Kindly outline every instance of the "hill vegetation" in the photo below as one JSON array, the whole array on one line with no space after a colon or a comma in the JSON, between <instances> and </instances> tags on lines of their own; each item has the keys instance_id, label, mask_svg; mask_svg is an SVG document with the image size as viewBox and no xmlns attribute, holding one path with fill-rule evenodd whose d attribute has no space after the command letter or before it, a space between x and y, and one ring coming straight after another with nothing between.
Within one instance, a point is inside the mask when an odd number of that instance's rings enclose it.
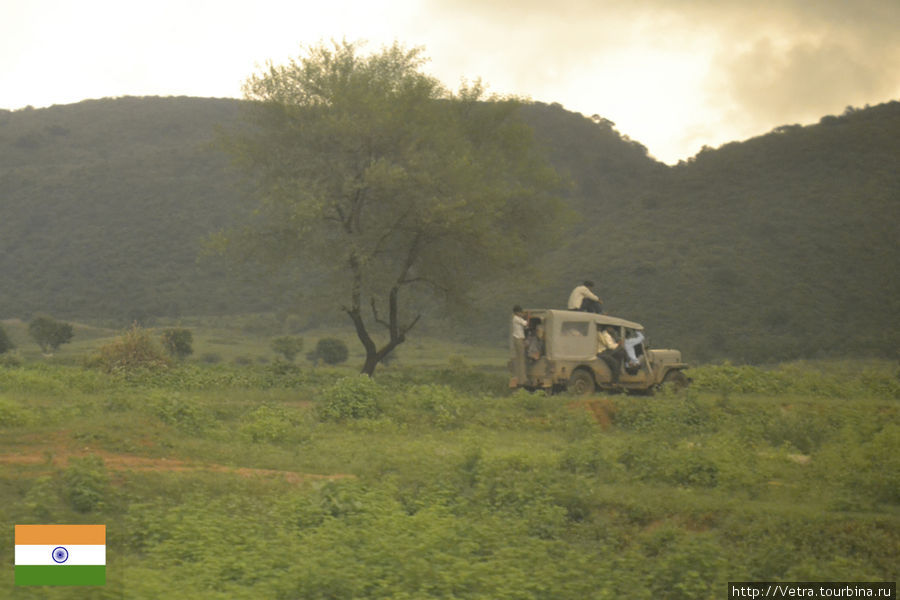
<instances>
[{"instance_id":1,"label":"hill vegetation","mask_svg":"<svg viewBox=\"0 0 900 600\"><path fill-rule=\"evenodd\" d=\"M510 305L561 306L572 286L585 277L596 280L608 311L645 323L654 345L680 347L689 360L775 361L800 357L873 355L896 358L900 340L900 289L897 241L900 237L900 103L894 102L826 117L814 126L787 125L757 138L704 151L672 168L655 161L639 143L623 138L609 121L573 114L556 105L530 104L521 110L553 164L573 182L566 201L578 216L567 230L558 232L563 242L556 251L534 260L535 269L471 292L478 306L452 328L459 339L502 345ZM246 211L251 190L229 169L225 158L213 145L217 129L239 126L240 101L187 98L120 98L36 110L0 111L0 317L28 319L40 312L59 318L99 319L117 325L160 317L272 312L310 325L342 318L336 309L316 296L315 281L295 272L270 277L260 268L237 269L212 259L198 260L204 236L229 224Z\"/></svg>"}]
</instances>

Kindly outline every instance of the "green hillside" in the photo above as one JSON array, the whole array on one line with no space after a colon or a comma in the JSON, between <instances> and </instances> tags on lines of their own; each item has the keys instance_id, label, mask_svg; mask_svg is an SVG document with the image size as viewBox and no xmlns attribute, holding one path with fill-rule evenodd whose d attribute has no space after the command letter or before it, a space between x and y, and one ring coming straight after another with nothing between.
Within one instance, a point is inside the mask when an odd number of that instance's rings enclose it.
<instances>
[{"instance_id":1,"label":"green hillside","mask_svg":"<svg viewBox=\"0 0 900 600\"><path fill-rule=\"evenodd\" d=\"M536 291L518 285L507 298L535 296L534 304L563 303L570 287L586 276L596 280L609 312L626 315L647 325L656 344L678 346L695 359L726 357L739 360L772 361L801 356L868 355L896 356L900 310L898 268L900 229L900 102L823 118L818 125L784 127L758 138L707 151L671 169L634 160L635 145L622 149L615 172L603 171L608 163L597 155L592 167L583 148L555 146L559 162L571 166L581 188L573 202L582 214L582 222L567 245L542 262L546 278ZM584 131L602 129L581 118Z\"/></svg>"},{"instance_id":2,"label":"green hillside","mask_svg":"<svg viewBox=\"0 0 900 600\"><path fill-rule=\"evenodd\" d=\"M510 305L561 306L574 283L589 277L597 281L609 311L645 323L655 345L681 347L689 360L731 359L763 362L799 357L871 355L897 357L900 312L897 241L900 236L900 103L891 103L823 118L818 125L781 127L767 135L703 152L673 168L650 159L642 145L622 137L608 120L586 118L553 105L528 105L522 111L555 165L573 181L568 201L578 215L556 251L538 259L537 275L514 274L487 289L472 290L478 311L452 329L462 340L502 344ZM316 294L309 280L281 276L277 283L211 259L197 262L203 236L230 223L251 205L251 192L212 145L217 130L238 124L240 101L187 98L121 98L0 114L0 318L26 318L38 311L61 317L125 322L140 317L291 311L306 319L343 319L336 310L311 316L296 294Z\"/></svg>"},{"instance_id":3,"label":"green hillside","mask_svg":"<svg viewBox=\"0 0 900 600\"><path fill-rule=\"evenodd\" d=\"M0 270L4 283L0 296L0 314L19 317L40 310L67 317L114 317L126 319L147 315L209 314L272 308L271 302L254 293L255 282L233 281L219 263L196 264L203 236L225 225L238 207L241 191L238 179L227 171L228 161L211 147L217 125L235 120L238 102L179 98L128 99L92 101L46 109L0 113L0 175L3 218L0 227Z\"/></svg>"}]
</instances>

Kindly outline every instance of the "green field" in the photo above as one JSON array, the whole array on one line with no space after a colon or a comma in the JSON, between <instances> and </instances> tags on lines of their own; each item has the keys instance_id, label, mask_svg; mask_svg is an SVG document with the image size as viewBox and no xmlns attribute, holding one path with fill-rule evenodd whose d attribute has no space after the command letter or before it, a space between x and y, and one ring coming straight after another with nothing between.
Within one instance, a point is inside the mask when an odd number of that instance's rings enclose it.
<instances>
[{"instance_id":1,"label":"green field","mask_svg":"<svg viewBox=\"0 0 900 600\"><path fill-rule=\"evenodd\" d=\"M287 334L299 335L304 341L304 351L294 360L298 365L305 362L303 355L314 348L319 339L331 337L344 341L350 352L346 366L347 373L358 373L365 356L364 352L353 330L332 328L291 330L290 324L272 314L264 314L218 317L188 317L177 319L157 319L155 325L146 330L155 336L168 327L183 327L191 330L194 338L193 349L189 362L207 364L267 364L277 361L279 357L272 349L271 342L274 337ZM503 339L494 347L475 346L424 336L414 336L392 353L393 365L437 368L445 366L451 361L504 369L508 358ZM26 323L19 319L0 320L0 324L16 347L14 354L22 360L58 364L81 365L86 357L122 334L122 330L100 324L73 323L75 335L71 343L62 345L52 357L42 356L40 348L29 336Z\"/></svg>"},{"instance_id":2,"label":"green field","mask_svg":"<svg viewBox=\"0 0 900 600\"><path fill-rule=\"evenodd\" d=\"M443 358L423 347L403 346L398 364L378 370L374 381L354 375L354 368L290 367L275 361L261 335L256 346L210 328L196 336L196 353L219 352L217 365L195 360L164 371L105 372L80 366L74 356L116 332L95 331L47 363L23 351L22 365L0 368L0 517L5 524L0 559L7 567L0 596L20 598L548 598L725 598L727 581L897 581L900 551L900 386L896 364L880 362L790 363L767 369L724 365L693 368L694 385L686 391L654 396L615 395L580 398L508 392L500 352L442 348ZM107 585L103 588L13 588L13 523L104 523L107 527ZM254 357L250 364L233 364L240 355ZM303 334L310 348L317 336Z\"/></svg>"}]
</instances>

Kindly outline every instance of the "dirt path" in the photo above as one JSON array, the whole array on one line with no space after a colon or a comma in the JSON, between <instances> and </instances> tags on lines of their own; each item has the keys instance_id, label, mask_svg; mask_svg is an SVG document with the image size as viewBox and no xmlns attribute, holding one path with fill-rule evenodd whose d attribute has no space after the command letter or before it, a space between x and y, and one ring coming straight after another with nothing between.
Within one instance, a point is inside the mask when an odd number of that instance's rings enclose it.
<instances>
[{"instance_id":1,"label":"dirt path","mask_svg":"<svg viewBox=\"0 0 900 600\"><path fill-rule=\"evenodd\" d=\"M330 480L352 478L351 474L332 474L328 475L279 470L251 468L166 458L154 458L108 452L103 450L86 447L76 450L70 447L73 442L63 430L49 436L43 434L41 446L54 449L53 452L35 447L34 440L22 439L20 444L15 444L22 449L17 452L0 453L0 465L45 466L56 468L65 468L72 458L78 458L91 455L100 457L108 470L124 472L195 472L202 471L235 474L244 477L282 478L290 483L299 483L317 480ZM46 444L48 436L53 440L51 444Z\"/></svg>"}]
</instances>

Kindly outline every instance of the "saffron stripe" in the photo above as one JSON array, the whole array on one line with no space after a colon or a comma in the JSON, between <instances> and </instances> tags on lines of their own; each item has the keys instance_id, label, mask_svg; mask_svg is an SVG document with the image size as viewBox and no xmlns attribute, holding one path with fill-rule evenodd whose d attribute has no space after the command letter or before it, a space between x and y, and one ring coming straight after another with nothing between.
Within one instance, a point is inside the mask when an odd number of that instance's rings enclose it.
<instances>
[{"instance_id":1,"label":"saffron stripe","mask_svg":"<svg viewBox=\"0 0 900 600\"><path fill-rule=\"evenodd\" d=\"M106 585L106 565L47 566L41 565L16 565L15 570L15 586L87 586Z\"/></svg>"},{"instance_id":2,"label":"saffron stripe","mask_svg":"<svg viewBox=\"0 0 900 600\"><path fill-rule=\"evenodd\" d=\"M106 545L106 525L15 525L15 545Z\"/></svg>"}]
</instances>

